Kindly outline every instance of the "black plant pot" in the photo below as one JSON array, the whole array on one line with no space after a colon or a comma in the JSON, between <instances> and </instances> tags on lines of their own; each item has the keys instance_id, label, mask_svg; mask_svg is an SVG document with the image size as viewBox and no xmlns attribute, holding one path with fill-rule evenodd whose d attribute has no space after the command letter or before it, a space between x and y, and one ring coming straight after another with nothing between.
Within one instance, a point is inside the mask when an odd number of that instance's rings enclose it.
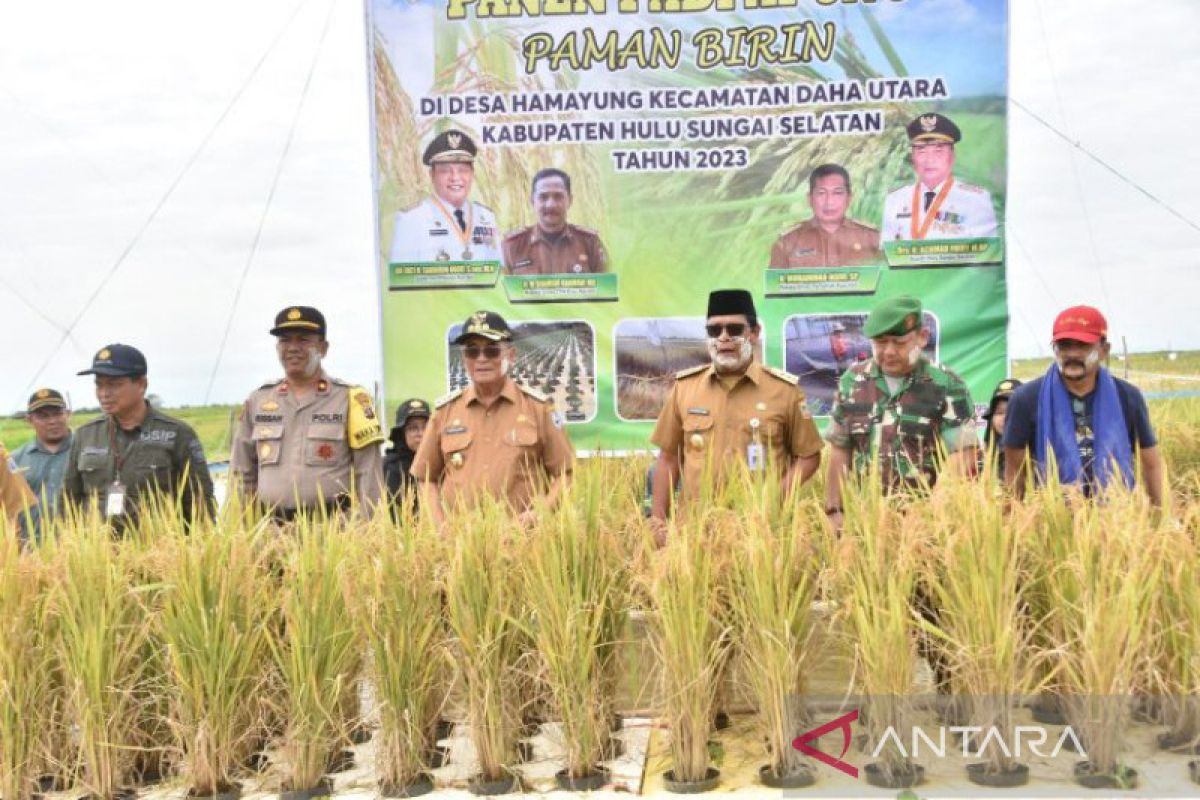
<instances>
[{"instance_id":1,"label":"black plant pot","mask_svg":"<svg viewBox=\"0 0 1200 800\"><path fill-rule=\"evenodd\" d=\"M867 781L870 785L886 789L906 789L914 787L922 783L924 779L924 767L918 764L910 764L908 770L888 773L883 764L875 761L866 765L864 772Z\"/></svg>"},{"instance_id":2,"label":"black plant pot","mask_svg":"<svg viewBox=\"0 0 1200 800\"><path fill-rule=\"evenodd\" d=\"M801 767L795 772L780 776L776 776L770 765L764 765L758 769L759 780L766 787L778 789L796 789L805 788L814 784L816 780L815 773L806 767Z\"/></svg>"},{"instance_id":3,"label":"black plant pot","mask_svg":"<svg viewBox=\"0 0 1200 800\"><path fill-rule=\"evenodd\" d=\"M422 796L433 791L433 785L432 778L428 775L422 774L415 780L405 785L380 784L380 795L385 798L408 798Z\"/></svg>"},{"instance_id":4,"label":"black plant pot","mask_svg":"<svg viewBox=\"0 0 1200 800\"><path fill-rule=\"evenodd\" d=\"M696 794L706 792L716 788L720 781L720 772L715 768L711 767L707 770L705 778L699 781L676 781L673 770L669 770L663 774L664 787L670 792L682 794Z\"/></svg>"},{"instance_id":5,"label":"black plant pot","mask_svg":"<svg viewBox=\"0 0 1200 800\"><path fill-rule=\"evenodd\" d=\"M993 788L1011 788L1026 785L1029 779L1029 767L1024 764L1015 764L1013 769L1003 772L988 772L989 764L981 762L966 765L967 775L970 781L978 785Z\"/></svg>"},{"instance_id":6,"label":"black plant pot","mask_svg":"<svg viewBox=\"0 0 1200 800\"><path fill-rule=\"evenodd\" d=\"M1196 744L1196 736L1184 734L1168 732L1157 735L1156 739L1159 749L1184 753L1194 755L1200 755L1200 744Z\"/></svg>"},{"instance_id":7,"label":"black plant pot","mask_svg":"<svg viewBox=\"0 0 1200 800\"><path fill-rule=\"evenodd\" d=\"M316 798L329 796L332 792L332 784L327 780L323 780L317 785L307 789L282 790L279 795L280 800L312 800Z\"/></svg>"},{"instance_id":8,"label":"black plant pot","mask_svg":"<svg viewBox=\"0 0 1200 800\"><path fill-rule=\"evenodd\" d=\"M242 788L235 784L212 794L203 794L197 793L194 789L189 791L186 797L190 800L238 800L242 794Z\"/></svg>"},{"instance_id":9,"label":"black plant pot","mask_svg":"<svg viewBox=\"0 0 1200 800\"><path fill-rule=\"evenodd\" d=\"M478 776L471 778L468 784L468 791L478 796L491 796L507 794L515 790L517 786L517 779L510 774L497 780L487 781Z\"/></svg>"},{"instance_id":10,"label":"black plant pot","mask_svg":"<svg viewBox=\"0 0 1200 800\"><path fill-rule=\"evenodd\" d=\"M591 774L576 778L571 778L566 769L558 771L555 775L557 787L566 791L590 791L597 790L608 784L611 776L607 770L598 766Z\"/></svg>"},{"instance_id":11,"label":"black plant pot","mask_svg":"<svg viewBox=\"0 0 1200 800\"><path fill-rule=\"evenodd\" d=\"M430 768L436 769L445 766L450 760L451 748L439 745L429 749L427 752L426 760Z\"/></svg>"},{"instance_id":12,"label":"black plant pot","mask_svg":"<svg viewBox=\"0 0 1200 800\"><path fill-rule=\"evenodd\" d=\"M329 760L326 771L327 774L336 774L347 771L353 768L355 763L355 756L352 750L343 749L332 754Z\"/></svg>"},{"instance_id":13,"label":"black plant pot","mask_svg":"<svg viewBox=\"0 0 1200 800\"><path fill-rule=\"evenodd\" d=\"M1083 760L1076 763L1073 769L1075 780L1079 785L1089 789L1122 790L1131 790L1136 788L1138 781L1138 772L1130 767L1118 767L1118 773L1100 774L1093 773L1090 761Z\"/></svg>"}]
</instances>

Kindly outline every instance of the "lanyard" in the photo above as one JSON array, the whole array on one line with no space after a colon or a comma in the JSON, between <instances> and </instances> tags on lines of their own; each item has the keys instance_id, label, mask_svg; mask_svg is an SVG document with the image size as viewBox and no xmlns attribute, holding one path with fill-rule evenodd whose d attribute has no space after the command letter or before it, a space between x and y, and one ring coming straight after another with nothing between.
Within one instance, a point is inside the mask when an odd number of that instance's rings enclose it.
<instances>
[{"instance_id":1,"label":"lanyard","mask_svg":"<svg viewBox=\"0 0 1200 800\"><path fill-rule=\"evenodd\" d=\"M108 423L108 427L110 450L113 454L115 469L114 480L118 480L128 451L134 445L133 441L126 445L124 450L118 451L116 437L116 425L113 418L109 416Z\"/></svg>"},{"instance_id":2,"label":"lanyard","mask_svg":"<svg viewBox=\"0 0 1200 800\"><path fill-rule=\"evenodd\" d=\"M921 183L919 179L914 185L912 200L911 238L915 240L922 240L926 238L929 229L954 183L952 174L946 181L928 210L927 215L923 223L920 219L921 197Z\"/></svg>"}]
</instances>

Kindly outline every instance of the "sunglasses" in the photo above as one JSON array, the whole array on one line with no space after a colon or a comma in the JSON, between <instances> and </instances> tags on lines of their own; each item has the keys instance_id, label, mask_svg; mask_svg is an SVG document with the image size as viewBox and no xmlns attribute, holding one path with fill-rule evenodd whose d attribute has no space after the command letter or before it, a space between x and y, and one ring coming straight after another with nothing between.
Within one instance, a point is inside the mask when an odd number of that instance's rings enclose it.
<instances>
[{"instance_id":1,"label":"sunglasses","mask_svg":"<svg viewBox=\"0 0 1200 800\"><path fill-rule=\"evenodd\" d=\"M499 358L504 349L498 344L490 344L485 346L473 345L466 346L461 348L461 352L464 359L471 360L476 360L481 357L491 360Z\"/></svg>"},{"instance_id":2,"label":"sunglasses","mask_svg":"<svg viewBox=\"0 0 1200 800\"><path fill-rule=\"evenodd\" d=\"M744 323L727 323L723 324L708 324L704 327L709 338L719 338L723 330L727 332L730 337L734 338L743 336L748 326Z\"/></svg>"}]
</instances>

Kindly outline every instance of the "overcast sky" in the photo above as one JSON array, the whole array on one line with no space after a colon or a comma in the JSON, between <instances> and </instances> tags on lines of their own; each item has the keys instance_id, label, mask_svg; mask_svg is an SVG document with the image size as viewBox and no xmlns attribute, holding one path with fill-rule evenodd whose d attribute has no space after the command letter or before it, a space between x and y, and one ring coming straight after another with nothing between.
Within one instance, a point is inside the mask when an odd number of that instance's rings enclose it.
<instances>
[{"instance_id":1,"label":"overcast sky","mask_svg":"<svg viewBox=\"0 0 1200 800\"><path fill-rule=\"evenodd\" d=\"M63 387L82 405L94 402L89 381L74 376L102 343L137 342L150 360L152 388L171 404L236 401L279 371L266 330L275 309L309 299L331 319L330 372L370 385L380 375L363 10L359 0L124 0L118 3L65 0L51 3L0 3L0 310L8 332L0 410L20 408L34 383ZM1133 350L1200 347L1200 232L1152 201L1012 104L1007 232L1012 354L1042 354L1055 310L1077 302L1095 303L1108 313L1114 336L1125 335ZM1011 0L1011 97L1195 224L1200 224L1200 108L1194 84L1200 73L1200 0L1062 0ZM236 286L249 268L211 394L209 387ZM277 186L265 221L262 212L281 163ZM182 178L148 227L146 223L181 174ZM133 244L110 281L107 273Z\"/></svg>"}]
</instances>

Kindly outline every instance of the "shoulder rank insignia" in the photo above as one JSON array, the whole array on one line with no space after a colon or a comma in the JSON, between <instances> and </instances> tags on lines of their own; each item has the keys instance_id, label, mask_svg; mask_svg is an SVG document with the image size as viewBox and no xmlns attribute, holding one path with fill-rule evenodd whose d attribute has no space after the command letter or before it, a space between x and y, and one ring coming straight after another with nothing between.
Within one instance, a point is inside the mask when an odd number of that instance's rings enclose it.
<instances>
[{"instance_id":1,"label":"shoulder rank insignia","mask_svg":"<svg viewBox=\"0 0 1200 800\"><path fill-rule=\"evenodd\" d=\"M676 379L680 379L686 377L697 374L709 368L710 364L704 364L678 371L675 375Z\"/></svg>"},{"instance_id":2,"label":"shoulder rank insignia","mask_svg":"<svg viewBox=\"0 0 1200 800\"><path fill-rule=\"evenodd\" d=\"M457 389L435 400L434 404L435 408L441 408L457 398L463 394L464 389Z\"/></svg>"},{"instance_id":3,"label":"shoulder rank insignia","mask_svg":"<svg viewBox=\"0 0 1200 800\"><path fill-rule=\"evenodd\" d=\"M763 370L771 375L792 385L798 385L799 381L799 377L780 369L764 365Z\"/></svg>"},{"instance_id":4,"label":"shoulder rank insignia","mask_svg":"<svg viewBox=\"0 0 1200 800\"><path fill-rule=\"evenodd\" d=\"M521 383L514 382L521 391L537 400L544 402L549 402L551 397Z\"/></svg>"}]
</instances>

